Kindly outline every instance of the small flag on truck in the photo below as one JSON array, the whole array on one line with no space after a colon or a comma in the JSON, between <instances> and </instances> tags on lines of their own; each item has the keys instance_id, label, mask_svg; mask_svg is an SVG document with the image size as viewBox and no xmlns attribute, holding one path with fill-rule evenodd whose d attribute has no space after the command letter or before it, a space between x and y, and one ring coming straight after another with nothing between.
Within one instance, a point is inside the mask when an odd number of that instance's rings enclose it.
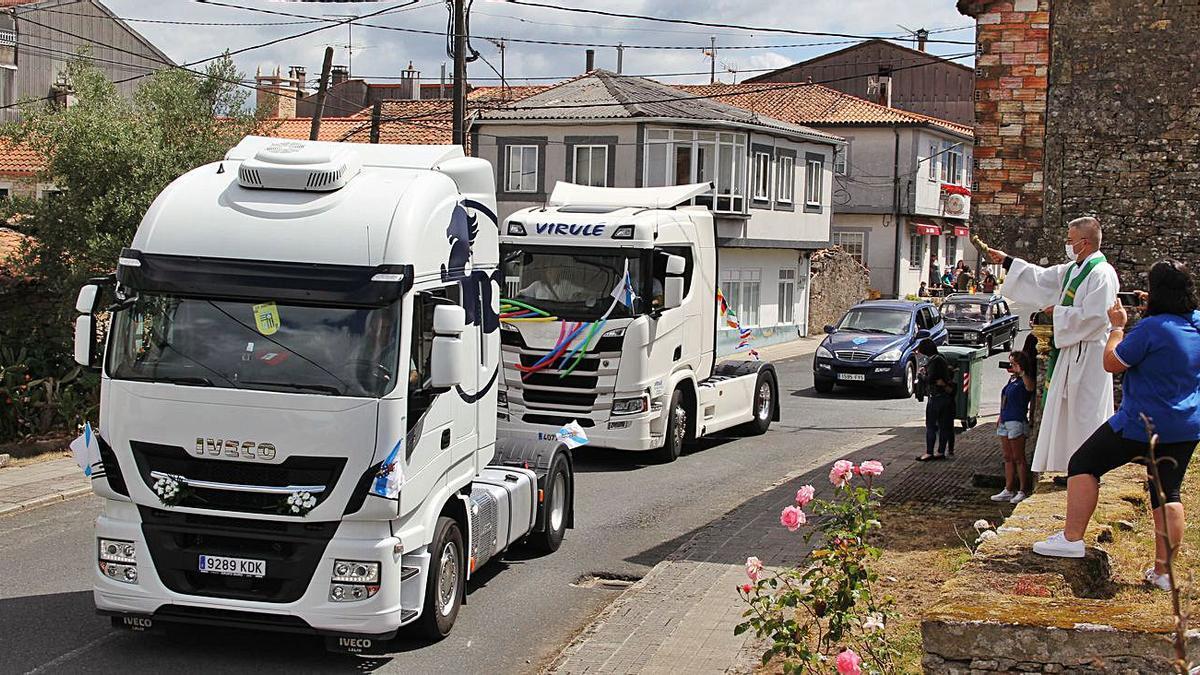
<instances>
[{"instance_id":1,"label":"small flag on truck","mask_svg":"<svg viewBox=\"0 0 1200 675\"><path fill-rule=\"evenodd\" d=\"M97 437L89 422L85 422L82 434L71 443L69 447L76 462L87 477L91 477L95 474L103 474L103 466L99 451L99 445Z\"/></svg>"},{"instance_id":2,"label":"small flag on truck","mask_svg":"<svg viewBox=\"0 0 1200 675\"><path fill-rule=\"evenodd\" d=\"M557 434L557 440L572 449L585 445L589 442L585 432L577 420L575 420L562 427Z\"/></svg>"}]
</instances>

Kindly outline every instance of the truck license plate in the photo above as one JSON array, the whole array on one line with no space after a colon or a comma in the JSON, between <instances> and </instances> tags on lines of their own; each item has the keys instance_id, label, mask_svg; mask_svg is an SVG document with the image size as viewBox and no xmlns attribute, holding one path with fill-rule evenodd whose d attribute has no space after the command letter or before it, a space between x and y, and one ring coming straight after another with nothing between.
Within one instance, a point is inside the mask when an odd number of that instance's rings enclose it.
<instances>
[{"instance_id":1,"label":"truck license plate","mask_svg":"<svg viewBox=\"0 0 1200 675\"><path fill-rule=\"evenodd\" d=\"M198 570L203 573L212 573L225 575L261 578L265 576L265 560L248 559L231 557L219 556L199 555Z\"/></svg>"},{"instance_id":2,"label":"truck license plate","mask_svg":"<svg viewBox=\"0 0 1200 675\"><path fill-rule=\"evenodd\" d=\"M837 373L837 379L847 381L865 381L865 375L857 373Z\"/></svg>"}]
</instances>

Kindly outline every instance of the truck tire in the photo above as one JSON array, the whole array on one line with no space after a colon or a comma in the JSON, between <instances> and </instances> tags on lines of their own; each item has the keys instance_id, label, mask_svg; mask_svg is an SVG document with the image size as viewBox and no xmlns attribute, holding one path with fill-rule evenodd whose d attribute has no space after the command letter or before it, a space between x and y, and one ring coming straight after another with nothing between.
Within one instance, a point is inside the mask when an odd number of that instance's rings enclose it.
<instances>
[{"instance_id":1,"label":"truck tire","mask_svg":"<svg viewBox=\"0 0 1200 675\"><path fill-rule=\"evenodd\" d=\"M835 386L835 382L832 378L814 377L814 388L817 393L826 394L833 392Z\"/></svg>"},{"instance_id":2,"label":"truck tire","mask_svg":"<svg viewBox=\"0 0 1200 675\"><path fill-rule=\"evenodd\" d=\"M755 387L755 393L752 404L753 420L744 426L746 432L752 435L762 435L769 429L776 403L777 383L773 375L768 370L759 373Z\"/></svg>"},{"instance_id":3,"label":"truck tire","mask_svg":"<svg viewBox=\"0 0 1200 675\"><path fill-rule=\"evenodd\" d=\"M567 467L567 462L561 454L556 454L546 475L543 496L544 529L531 534L527 540L531 547L543 553L551 553L560 548L571 514L573 482Z\"/></svg>"},{"instance_id":4,"label":"truck tire","mask_svg":"<svg viewBox=\"0 0 1200 675\"><path fill-rule=\"evenodd\" d=\"M660 463L669 463L674 461L681 455L687 431L687 418L688 414L681 390L676 389L671 398L669 407L667 411L668 419L663 444L658 450L654 451L654 459Z\"/></svg>"},{"instance_id":5,"label":"truck tire","mask_svg":"<svg viewBox=\"0 0 1200 675\"><path fill-rule=\"evenodd\" d=\"M438 519L430 549L431 554L429 576L426 586L423 612L418 624L419 631L425 637L434 641L440 640L448 635L456 619L465 594L465 568L464 541L460 528L454 519L443 516Z\"/></svg>"}]
</instances>

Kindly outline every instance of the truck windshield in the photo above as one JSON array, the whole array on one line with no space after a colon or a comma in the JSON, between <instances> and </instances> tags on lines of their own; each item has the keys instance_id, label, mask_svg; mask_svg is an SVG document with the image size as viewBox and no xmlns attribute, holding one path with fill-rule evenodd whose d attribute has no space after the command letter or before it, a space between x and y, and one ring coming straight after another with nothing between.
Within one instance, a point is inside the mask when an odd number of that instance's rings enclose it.
<instances>
[{"instance_id":1,"label":"truck windshield","mask_svg":"<svg viewBox=\"0 0 1200 675\"><path fill-rule=\"evenodd\" d=\"M379 397L390 391L397 378L400 320L398 302L384 308L340 308L284 305L267 300L253 301L209 300L143 293L129 306L113 313L107 365L111 378L150 381L189 385L369 397Z\"/></svg>"},{"instance_id":2,"label":"truck windshield","mask_svg":"<svg viewBox=\"0 0 1200 675\"><path fill-rule=\"evenodd\" d=\"M598 250L553 248L549 247L527 248L506 245L502 250L506 286L505 296L567 320L592 320L600 318L612 307L610 318L629 317L644 313L661 301L661 283L648 281L648 252L632 250ZM635 297L632 307L618 301L614 307L614 291L621 283L627 267Z\"/></svg>"},{"instance_id":3,"label":"truck windshield","mask_svg":"<svg viewBox=\"0 0 1200 675\"><path fill-rule=\"evenodd\" d=\"M873 308L856 308L849 311L838 326L839 330L896 335L906 334L909 329L911 313L905 310Z\"/></svg>"}]
</instances>

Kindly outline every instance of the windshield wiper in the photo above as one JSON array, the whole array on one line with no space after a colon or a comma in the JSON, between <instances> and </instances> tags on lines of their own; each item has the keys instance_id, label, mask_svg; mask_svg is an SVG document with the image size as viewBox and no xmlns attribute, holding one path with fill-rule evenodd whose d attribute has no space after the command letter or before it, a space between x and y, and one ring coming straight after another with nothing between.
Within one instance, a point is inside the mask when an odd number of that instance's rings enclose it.
<instances>
[{"instance_id":1,"label":"windshield wiper","mask_svg":"<svg viewBox=\"0 0 1200 675\"><path fill-rule=\"evenodd\" d=\"M212 386L212 381L208 378L197 376L177 376L173 377L162 377L156 378L152 381L182 385L193 386Z\"/></svg>"},{"instance_id":2,"label":"windshield wiper","mask_svg":"<svg viewBox=\"0 0 1200 675\"><path fill-rule=\"evenodd\" d=\"M877 334L882 334L891 335L896 334L891 332L884 329L874 328L855 328L856 331Z\"/></svg>"},{"instance_id":3,"label":"windshield wiper","mask_svg":"<svg viewBox=\"0 0 1200 675\"><path fill-rule=\"evenodd\" d=\"M240 380L240 384L247 385L263 385L284 388L289 388L314 391L331 395L338 396L343 394L342 390L333 385L314 383L287 383L264 381Z\"/></svg>"}]
</instances>

